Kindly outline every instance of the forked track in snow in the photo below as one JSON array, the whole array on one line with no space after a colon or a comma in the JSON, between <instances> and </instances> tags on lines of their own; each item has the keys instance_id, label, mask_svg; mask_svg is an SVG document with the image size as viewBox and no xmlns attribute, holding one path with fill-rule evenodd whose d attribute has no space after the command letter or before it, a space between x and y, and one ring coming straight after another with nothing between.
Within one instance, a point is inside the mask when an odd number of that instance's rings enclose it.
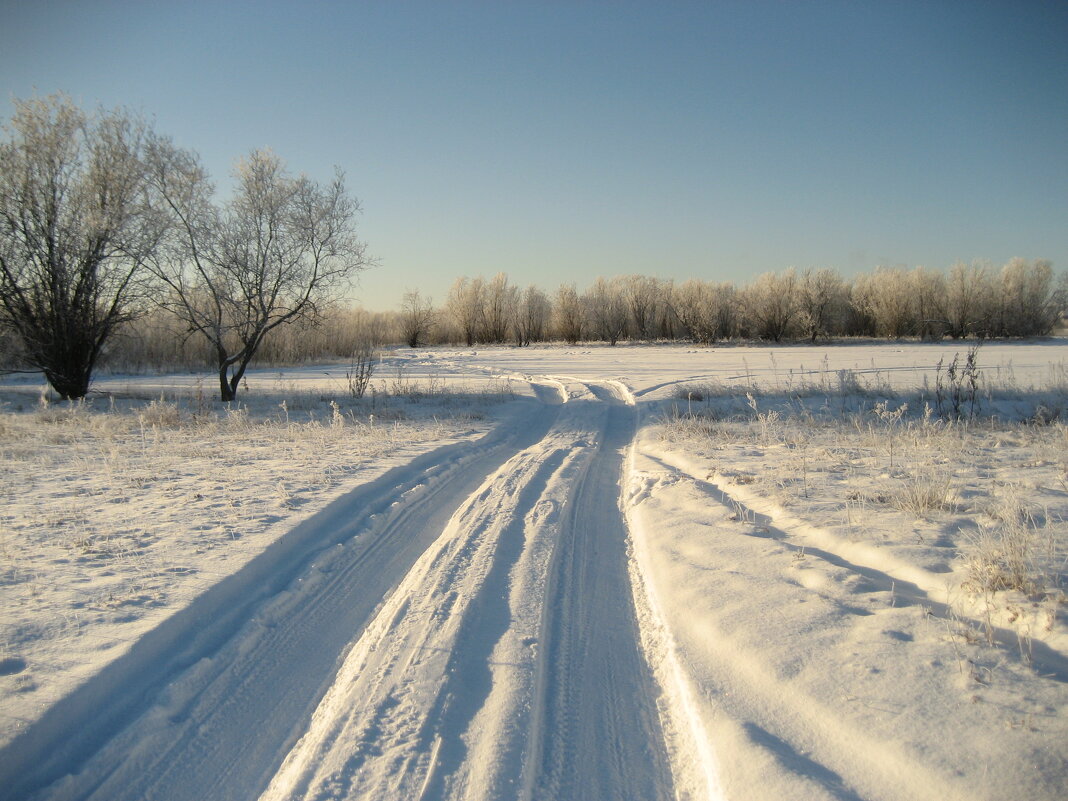
<instances>
[{"instance_id":1,"label":"forked track in snow","mask_svg":"<svg viewBox=\"0 0 1068 801\"><path fill-rule=\"evenodd\" d=\"M655 799L675 796L657 713L655 684L642 656L627 570L626 533L618 501L623 452L634 434L634 410L605 388L575 391L547 436L510 460L465 501L439 540L431 546L355 645L302 740L291 753L264 798L274 800L358 798L467 799Z\"/></svg>"},{"instance_id":2,"label":"forked track in snow","mask_svg":"<svg viewBox=\"0 0 1068 801\"><path fill-rule=\"evenodd\" d=\"M0 755L0 784L10 798L87 799L229 799L456 798L655 799L675 796L656 706L656 686L642 654L627 568L627 532L619 504L623 453L635 435L635 411L624 388L551 382L534 385L540 404L474 446L450 447L390 473L305 523L279 545L152 634Z\"/></svg>"}]
</instances>

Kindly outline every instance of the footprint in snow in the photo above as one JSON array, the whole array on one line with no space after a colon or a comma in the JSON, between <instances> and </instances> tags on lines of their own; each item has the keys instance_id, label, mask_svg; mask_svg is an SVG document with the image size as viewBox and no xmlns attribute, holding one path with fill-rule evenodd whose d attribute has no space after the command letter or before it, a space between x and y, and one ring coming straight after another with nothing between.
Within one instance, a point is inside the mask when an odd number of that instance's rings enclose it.
<instances>
[{"instance_id":1,"label":"footprint in snow","mask_svg":"<svg viewBox=\"0 0 1068 801\"><path fill-rule=\"evenodd\" d=\"M27 666L25 660L20 657L5 657L0 659L0 675L15 675L25 670Z\"/></svg>"}]
</instances>

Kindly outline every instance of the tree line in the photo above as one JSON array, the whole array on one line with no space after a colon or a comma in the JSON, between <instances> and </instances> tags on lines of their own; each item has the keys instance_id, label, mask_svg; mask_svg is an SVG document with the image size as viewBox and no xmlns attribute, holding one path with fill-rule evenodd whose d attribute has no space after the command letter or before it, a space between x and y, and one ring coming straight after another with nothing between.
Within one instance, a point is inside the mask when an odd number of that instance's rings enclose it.
<instances>
[{"instance_id":1,"label":"tree line","mask_svg":"<svg viewBox=\"0 0 1068 801\"><path fill-rule=\"evenodd\" d=\"M517 287L504 272L492 277L458 277L440 309L416 292L405 294L399 314L400 337L410 346L428 343L496 344L511 343L520 346L543 341L601 341L613 345L621 341L684 340L706 345L729 340L806 341L843 337L944 339L1033 337L1051 334L1068 307L1068 275L1056 276L1049 261L1014 259L998 270L985 263L955 264L946 272L923 268L881 267L847 281L832 269L787 270L762 275L746 285L692 279L680 282L639 275L598 278L580 293L574 284L563 284L550 294L536 286Z\"/></svg>"},{"instance_id":2,"label":"tree line","mask_svg":"<svg viewBox=\"0 0 1068 801\"><path fill-rule=\"evenodd\" d=\"M399 310L371 312L360 308L333 307L317 317L275 331L259 348L255 359L260 366L285 365L335 358L346 359L363 345L508 345L519 346L548 342L685 341L705 345L728 341L811 342L853 337L872 338L975 339L1043 336L1053 332L1067 303L1065 276L1056 276L1048 262L1014 259L999 269L980 263L953 265L946 273L926 269L881 268L848 281L831 269L788 271L760 276L747 286L691 279L681 283L647 276L602 277L580 291L574 284L563 284L550 293L536 286L516 286L507 275L457 278L443 303L436 305L419 291L405 292ZM212 363L212 355L202 341L183 339L180 320L158 310L131 323L116 338L108 356L114 366L133 370L201 367Z\"/></svg>"}]
</instances>

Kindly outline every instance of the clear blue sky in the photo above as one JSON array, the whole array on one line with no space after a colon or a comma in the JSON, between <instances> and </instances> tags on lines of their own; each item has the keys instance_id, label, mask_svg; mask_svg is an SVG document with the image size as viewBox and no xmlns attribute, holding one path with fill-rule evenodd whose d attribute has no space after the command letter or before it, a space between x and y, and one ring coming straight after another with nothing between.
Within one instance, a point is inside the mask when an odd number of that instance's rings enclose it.
<instances>
[{"instance_id":1,"label":"clear blue sky","mask_svg":"<svg viewBox=\"0 0 1068 801\"><path fill-rule=\"evenodd\" d=\"M238 155L269 145L295 169L325 181L339 164L364 208L360 231L382 266L363 274L357 296L369 308L394 308L407 287L442 300L454 276L508 272L514 281L544 286L622 273L743 282L767 270L830 266L848 275L883 264L945 268L958 259L1049 258L1060 271L1068 268L1068 2L617 2L204 2L1 0L0 10L0 117L11 115L10 98L64 90L85 106L127 105L155 118L157 129L199 152L220 184Z\"/></svg>"}]
</instances>

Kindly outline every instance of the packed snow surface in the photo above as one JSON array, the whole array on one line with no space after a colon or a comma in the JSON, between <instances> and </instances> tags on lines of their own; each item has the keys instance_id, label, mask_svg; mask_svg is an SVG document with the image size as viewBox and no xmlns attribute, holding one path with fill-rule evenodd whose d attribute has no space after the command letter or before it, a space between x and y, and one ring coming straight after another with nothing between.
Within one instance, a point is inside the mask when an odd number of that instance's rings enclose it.
<instances>
[{"instance_id":1,"label":"packed snow surface","mask_svg":"<svg viewBox=\"0 0 1068 801\"><path fill-rule=\"evenodd\" d=\"M6 798L93 799L1057 799L1068 785L1068 639L1064 632L1068 539L1068 342L985 344L968 363L968 345L875 344L772 348L645 346L401 350L388 354L364 399L345 397L344 365L255 372L238 406L214 404L195 375L102 377L88 407L44 403L29 380L0 387L4 468L0 652L0 795Z\"/></svg>"}]
</instances>

